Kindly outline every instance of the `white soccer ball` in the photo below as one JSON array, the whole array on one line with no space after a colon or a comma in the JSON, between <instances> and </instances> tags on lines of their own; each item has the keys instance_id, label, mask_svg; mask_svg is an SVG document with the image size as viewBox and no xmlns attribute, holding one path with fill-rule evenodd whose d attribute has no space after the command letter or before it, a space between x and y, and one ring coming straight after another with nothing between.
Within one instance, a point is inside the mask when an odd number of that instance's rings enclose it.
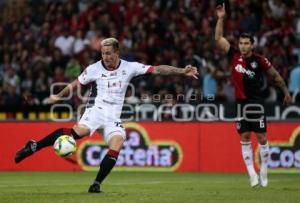
<instances>
[{"instance_id":1,"label":"white soccer ball","mask_svg":"<svg viewBox=\"0 0 300 203\"><path fill-rule=\"evenodd\" d=\"M55 151L58 156L63 157L68 157L72 155L76 150L77 146L76 147L76 142L72 136L64 135L63 135L56 139L56 140L53 146Z\"/></svg>"}]
</instances>

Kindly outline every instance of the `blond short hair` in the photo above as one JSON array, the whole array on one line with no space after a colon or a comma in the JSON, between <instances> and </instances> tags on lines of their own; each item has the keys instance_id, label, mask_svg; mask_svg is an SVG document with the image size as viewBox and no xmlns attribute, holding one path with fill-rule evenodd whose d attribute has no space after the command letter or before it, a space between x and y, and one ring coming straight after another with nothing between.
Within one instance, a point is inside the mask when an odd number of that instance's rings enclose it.
<instances>
[{"instance_id":1,"label":"blond short hair","mask_svg":"<svg viewBox=\"0 0 300 203\"><path fill-rule=\"evenodd\" d=\"M112 46L115 51L119 50L119 43L117 39L113 38L107 38L101 41L101 46Z\"/></svg>"}]
</instances>

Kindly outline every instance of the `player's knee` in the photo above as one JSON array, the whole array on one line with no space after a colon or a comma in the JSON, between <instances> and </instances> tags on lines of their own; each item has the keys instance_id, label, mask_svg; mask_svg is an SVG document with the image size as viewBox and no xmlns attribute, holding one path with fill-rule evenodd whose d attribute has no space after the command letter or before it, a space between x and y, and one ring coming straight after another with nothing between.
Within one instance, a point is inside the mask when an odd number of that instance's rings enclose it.
<instances>
[{"instance_id":1,"label":"player's knee","mask_svg":"<svg viewBox=\"0 0 300 203\"><path fill-rule=\"evenodd\" d=\"M90 131L87 126L81 125L76 125L74 126L73 126L72 130L76 136L81 137L82 137L86 136L90 134Z\"/></svg>"},{"instance_id":2,"label":"player's knee","mask_svg":"<svg viewBox=\"0 0 300 203\"><path fill-rule=\"evenodd\" d=\"M124 138L120 135L117 134L113 136L109 139L108 144L109 144L109 148L116 151L120 151L122 147L124 142Z\"/></svg>"},{"instance_id":3,"label":"player's knee","mask_svg":"<svg viewBox=\"0 0 300 203\"><path fill-rule=\"evenodd\" d=\"M265 133L256 133L258 142L260 143L258 144L265 145L267 142L267 138Z\"/></svg>"},{"instance_id":4,"label":"player's knee","mask_svg":"<svg viewBox=\"0 0 300 203\"><path fill-rule=\"evenodd\" d=\"M251 133L249 132L245 132L247 133L242 133L241 136L241 141L246 142L252 141L251 140Z\"/></svg>"},{"instance_id":5,"label":"player's knee","mask_svg":"<svg viewBox=\"0 0 300 203\"><path fill-rule=\"evenodd\" d=\"M60 128L55 131L59 133L59 135L71 135L71 129L69 128Z\"/></svg>"}]
</instances>

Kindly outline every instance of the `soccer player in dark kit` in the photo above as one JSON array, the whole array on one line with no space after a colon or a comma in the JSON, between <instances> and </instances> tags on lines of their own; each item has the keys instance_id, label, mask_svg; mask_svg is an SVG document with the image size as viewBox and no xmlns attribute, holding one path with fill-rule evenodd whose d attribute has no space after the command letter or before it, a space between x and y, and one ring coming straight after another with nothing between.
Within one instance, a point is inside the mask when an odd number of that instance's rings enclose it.
<instances>
[{"instance_id":1,"label":"soccer player in dark kit","mask_svg":"<svg viewBox=\"0 0 300 203\"><path fill-rule=\"evenodd\" d=\"M283 103L286 105L291 103L291 97L283 79L266 58L253 51L254 38L249 33L242 33L239 37L238 50L231 46L227 39L223 37L223 31L224 21L226 14L224 3L216 8L216 14L218 18L215 30L215 40L218 48L225 52L231 63L231 74L233 78L238 111L237 122L236 126L241 140L242 155L250 178L250 184L252 188L260 184L261 186L266 187L268 183L267 173L269 154L269 148L266 133L267 126L263 103L264 99L262 93L261 88L263 80L263 74L267 75L275 85L281 89L284 95ZM251 142L251 131L256 134L259 145L261 164L259 176L257 174L254 168L253 161L253 156Z\"/></svg>"}]
</instances>

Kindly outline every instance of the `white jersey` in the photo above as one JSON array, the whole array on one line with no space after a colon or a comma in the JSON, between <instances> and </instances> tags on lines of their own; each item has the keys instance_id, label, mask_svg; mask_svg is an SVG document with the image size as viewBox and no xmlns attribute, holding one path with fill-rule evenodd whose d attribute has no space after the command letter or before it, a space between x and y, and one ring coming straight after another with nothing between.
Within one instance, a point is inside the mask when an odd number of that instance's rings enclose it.
<instances>
[{"instance_id":1,"label":"white jersey","mask_svg":"<svg viewBox=\"0 0 300 203\"><path fill-rule=\"evenodd\" d=\"M153 68L151 66L142 64L137 62L129 62L121 59L119 64L116 70L110 71L105 68L102 60L88 66L81 74L78 78L79 82L83 85L87 84L92 83L92 86L90 94L89 105L91 106L95 105L100 109L104 109L108 113L107 117L111 119L119 119L120 117L126 92L128 86L131 79L136 76L141 75L152 72Z\"/></svg>"}]
</instances>

